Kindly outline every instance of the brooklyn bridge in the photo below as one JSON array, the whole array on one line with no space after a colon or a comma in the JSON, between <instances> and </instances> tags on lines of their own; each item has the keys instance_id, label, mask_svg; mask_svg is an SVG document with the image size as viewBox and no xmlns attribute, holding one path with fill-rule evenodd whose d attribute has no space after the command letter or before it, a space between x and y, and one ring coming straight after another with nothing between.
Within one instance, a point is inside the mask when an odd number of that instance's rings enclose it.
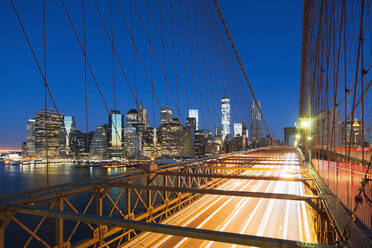
<instances>
[{"instance_id":1,"label":"brooklyn bridge","mask_svg":"<svg viewBox=\"0 0 372 248\"><path fill-rule=\"evenodd\" d=\"M23 107L36 114L27 121L27 140L22 146L22 158L5 156L3 167L11 173L14 168L33 171L42 169L44 174L32 184L44 186L30 189L21 188L22 183L14 182L12 190L0 189L0 247L244 247L372 247L372 160L371 141L372 27L371 0L303 0L300 70L298 83L291 87L298 89L298 112L295 124L282 128L283 142L274 135L271 119L254 90L258 83L248 79L249 68L243 62L238 44L224 15L223 5L216 0L161 1L133 0L31 1L9 0L6 6L20 39L13 43L25 50L21 57L30 59L29 66L40 80L34 85L43 90L31 97L43 105L32 111L25 100ZM80 176L78 180L59 181L56 169L65 166L86 172L103 169L109 173L97 176ZM28 78L27 69L19 66L16 71ZM107 124L96 121L108 118ZM277 112L288 111L278 107ZM123 114L120 109L130 109ZM69 85L68 80L78 82Z\"/></svg>"}]
</instances>

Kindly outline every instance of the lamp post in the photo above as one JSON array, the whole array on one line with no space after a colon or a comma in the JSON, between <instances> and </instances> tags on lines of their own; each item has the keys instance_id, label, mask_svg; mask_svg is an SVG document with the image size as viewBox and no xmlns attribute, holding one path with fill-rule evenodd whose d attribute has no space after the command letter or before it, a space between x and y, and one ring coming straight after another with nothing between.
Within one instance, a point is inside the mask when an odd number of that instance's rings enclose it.
<instances>
[{"instance_id":1,"label":"lamp post","mask_svg":"<svg viewBox=\"0 0 372 248\"><path fill-rule=\"evenodd\" d=\"M312 138L311 133L311 118L309 117L305 117L307 118L300 118L299 123L300 130L300 134L302 134L304 142L304 148L305 160L307 161L311 161L311 142Z\"/></svg>"}]
</instances>

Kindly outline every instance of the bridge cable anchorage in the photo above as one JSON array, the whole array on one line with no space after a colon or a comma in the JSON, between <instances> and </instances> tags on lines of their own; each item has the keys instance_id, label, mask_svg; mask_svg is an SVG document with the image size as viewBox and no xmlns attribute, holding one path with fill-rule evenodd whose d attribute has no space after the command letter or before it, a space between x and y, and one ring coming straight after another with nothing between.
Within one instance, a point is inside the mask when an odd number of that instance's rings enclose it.
<instances>
[{"instance_id":1,"label":"bridge cable anchorage","mask_svg":"<svg viewBox=\"0 0 372 248\"><path fill-rule=\"evenodd\" d=\"M260 105L259 107L258 101L255 95L252 87L248 79L248 77L236 48L229 30L223 16L219 6L217 2L217 0L213 0L215 4L215 6L217 10L224 27L226 33L229 39L231 45L234 51L235 55L245 79L253 98L256 105L264 122L266 128L275 146L276 145L277 145L275 140L270 130L262 111Z\"/></svg>"}]
</instances>

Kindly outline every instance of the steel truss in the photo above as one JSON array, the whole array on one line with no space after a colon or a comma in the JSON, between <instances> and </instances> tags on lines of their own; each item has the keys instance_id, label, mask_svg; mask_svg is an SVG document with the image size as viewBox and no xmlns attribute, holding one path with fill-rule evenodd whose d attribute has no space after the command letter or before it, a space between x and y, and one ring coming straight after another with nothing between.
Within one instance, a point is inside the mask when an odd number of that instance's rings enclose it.
<instances>
[{"instance_id":1,"label":"steel truss","mask_svg":"<svg viewBox=\"0 0 372 248\"><path fill-rule=\"evenodd\" d=\"M245 197L271 198L287 200L305 201L313 211L312 215L316 224L319 242L323 244L335 244L338 238L338 232L328 217L327 212L321 198L317 194L317 189L306 168L292 172L303 174L303 179L277 177L249 176L241 173L255 165L265 165L263 158L247 154L229 154L225 156L161 166L149 169L137 169L128 173L110 176L74 183L55 186L12 195L0 198L1 203L0 248L6 244L5 233L12 233L13 228L20 236L17 241L24 247L40 246L45 247L120 247L126 242L134 238L141 232L145 231L238 244L265 247L290 247L327 246L293 241L183 227L161 224L163 220L180 211L186 206L199 199L202 195L211 194ZM215 189L230 179L296 181L304 183L309 194L305 196L241 191L232 191Z\"/></svg>"}]
</instances>

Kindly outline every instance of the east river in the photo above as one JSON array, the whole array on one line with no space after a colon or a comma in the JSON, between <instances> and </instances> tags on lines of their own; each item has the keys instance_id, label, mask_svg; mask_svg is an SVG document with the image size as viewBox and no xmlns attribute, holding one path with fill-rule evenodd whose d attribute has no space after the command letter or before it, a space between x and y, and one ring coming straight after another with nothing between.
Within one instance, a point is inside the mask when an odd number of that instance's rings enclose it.
<instances>
[{"instance_id":1,"label":"east river","mask_svg":"<svg viewBox=\"0 0 372 248\"><path fill-rule=\"evenodd\" d=\"M128 168L116 168L118 169L111 168L89 167L85 168L77 167L72 164L67 164L49 165L48 168L44 165L10 165L0 161L0 195L5 195L39 188L59 184L73 182L81 180L103 176L112 174L125 172L131 170Z\"/></svg>"}]
</instances>

